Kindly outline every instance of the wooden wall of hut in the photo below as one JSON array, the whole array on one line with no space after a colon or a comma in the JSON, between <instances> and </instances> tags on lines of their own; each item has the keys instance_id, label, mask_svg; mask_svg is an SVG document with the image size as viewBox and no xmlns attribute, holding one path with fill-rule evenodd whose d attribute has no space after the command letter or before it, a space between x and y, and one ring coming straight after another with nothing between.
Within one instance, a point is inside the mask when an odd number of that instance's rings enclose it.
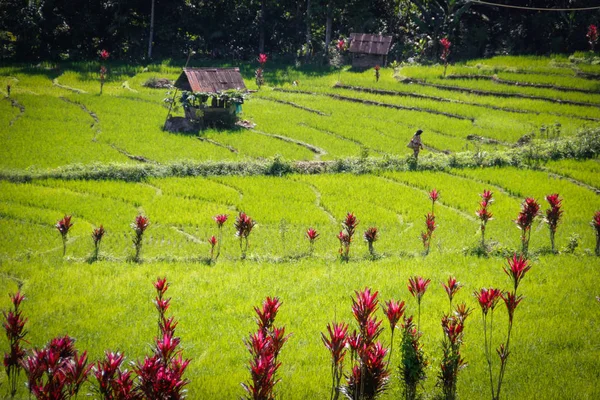
<instances>
[{"instance_id":1,"label":"wooden wall of hut","mask_svg":"<svg viewBox=\"0 0 600 400\"><path fill-rule=\"evenodd\" d=\"M386 56L382 55L365 54L361 53L357 53L353 55L352 64L352 68L359 68L363 69L372 68L378 65L382 67L385 66Z\"/></svg>"}]
</instances>

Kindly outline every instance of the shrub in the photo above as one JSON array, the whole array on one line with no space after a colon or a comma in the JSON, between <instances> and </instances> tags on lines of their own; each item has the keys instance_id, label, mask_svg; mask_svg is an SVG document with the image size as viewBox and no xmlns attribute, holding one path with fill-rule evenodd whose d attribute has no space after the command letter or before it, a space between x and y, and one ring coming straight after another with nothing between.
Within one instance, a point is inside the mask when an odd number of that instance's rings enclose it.
<instances>
[{"instance_id":1,"label":"shrub","mask_svg":"<svg viewBox=\"0 0 600 400\"><path fill-rule=\"evenodd\" d=\"M517 226L521 231L522 254L527 257L528 251L531 232L531 228L535 218L539 215L539 211L540 207L536 200L528 197L523 202L521 206L521 211L518 216L514 222L518 225Z\"/></svg>"},{"instance_id":2,"label":"shrub","mask_svg":"<svg viewBox=\"0 0 600 400\"><path fill-rule=\"evenodd\" d=\"M143 238L144 233L149 226L150 222L148 218L142 215L138 215L135 219L131 226L135 233L135 237L133 238L133 242L135 250L134 261L137 262L141 262L140 256L142 248L142 244Z\"/></svg>"},{"instance_id":3,"label":"shrub","mask_svg":"<svg viewBox=\"0 0 600 400\"><path fill-rule=\"evenodd\" d=\"M63 246L63 257L65 256L66 252L66 245L68 238L68 233L70 229L73 225L71 222L72 215L65 215L64 217L55 224L55 226L61 235Z\"/></svg>"},{"instance_id":4,"label":"shrub","mask_svg":"<svg viewBox=\"0 0 600 400\"><path fill-rule=\"evenodd\" d=\"M22 364L26 354L21 342L26 342L24 339L28 332L24 329L27 319L23 317L22 312L19 308L21 303L25 298L19 291L13 295L9 295L13 308L9 312L3 311L4 320L3 325L9 344L9 352L4 354L4 365L9 383L9 392L12 399L17 392L18 378L22 368Z\"/></svg>"},{"instance_id":5,"label":"shrub","mask_svg":"<svg viewBox=\"0 0 600 400\"><path fill-rule=\"evenodd\" d=\"M236 236L239 238L240 242L241 258L244 259L246 258L246 253L249 245L248 238L252 230L256 223L251 217L247 215L243 212L240 212L235 221L234 226L236 230Z\"/></svg>"},{"instance_id":6,"label":"shrub","mask_svg":"<svg viewBox=\"0 0 600 400\"><path fill-rule=\"evenodd\" d=\"M563 213L562 206L562 200L557 193L553 194L549 194L544 198L549 202L550 208L546 210L544 221L548 224L550 234L551 248L552 252L555 252L555 234L559 223Z\"/></svg>"}]
</instances>

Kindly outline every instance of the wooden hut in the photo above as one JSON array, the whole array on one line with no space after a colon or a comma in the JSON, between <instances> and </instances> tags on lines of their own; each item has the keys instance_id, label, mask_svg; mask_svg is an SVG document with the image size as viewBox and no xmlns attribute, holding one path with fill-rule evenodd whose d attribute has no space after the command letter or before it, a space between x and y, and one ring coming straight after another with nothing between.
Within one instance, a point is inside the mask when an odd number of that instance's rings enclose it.
<instances>
[{"instance_id":1,"label":"wooden hut","mask_svg":"<svg viewBox=\"0 0 600 400\"><path fill-rule=\"evenodd\" d=\"M221 121L235 119L235 114L241 110L241 103L223 100L221 95L228 90L234 89L245 92L247 89L238 68L184 68L181 74L176 81L174 86L180 90L204 95L205 99L198 104L189 105L184 107L186 118L194 120L201 120L202 122Z\"/></svg>"},{"instance_id":2,"label":"wooden hut","mask_svg":"<svg viewBox=\"0 0 600 400\"><path fill-rule=\"evenodd\" d=\"M392 36L387 36L371 34L353 33L349 36L351 41L349 51L353 54L352 63L353 68L371 68L377 65L381 66L385 66L387 62L387 56L391 47L392 40Z\"/></svg>"}]
</instances>

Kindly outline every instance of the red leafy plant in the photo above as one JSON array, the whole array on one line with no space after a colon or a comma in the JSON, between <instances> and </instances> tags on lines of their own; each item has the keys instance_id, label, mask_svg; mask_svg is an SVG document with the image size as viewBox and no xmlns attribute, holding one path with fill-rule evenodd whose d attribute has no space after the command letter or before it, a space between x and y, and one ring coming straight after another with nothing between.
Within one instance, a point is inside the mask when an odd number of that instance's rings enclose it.
<instances>
[{"instance_id":1,"label":"red leafy plant","mask_svg":"<svg viewBox=\"0 0 600 400\"><path fill-rule=\"evenodd\" d=\"M517 225L517 226L521 231L522 254L527 257L529 245L531 232L531 228L535 219L539 214L540 204L533 198L527 197L523 202L521 206L521 210L516 220L514 221Z\"/></svg>"},{"instance_id":2,"label":"red leafy plant","mask_svg":"<svg viewBox=\"0 0 600 400\"><path fill-rule=\"evenodd\" d=\"M450 311L452 310L452 306L453 298L463 285L459 282L457 281L455 277L451 276L450 275L446 284L442 282L442 286L447 294L449 299L450 307Z\"/></svg>"},{"instance_id":3,"label":"red leafy plant","mask_svg":"<svg viewBox=\"0 0 600 400\"><path fill-rule=\"evenodd\" d=\"M236 230L236 236L239 238L240 242L241 258L244 259L246 258L246 254L248 247L248 238L254 227L256 223L252 218L243 212L240 212L235 221L234 226Z\"/></svg>"},{"instance_id":4,"label":"red leafy plant","mask_svg":"<svg viewBox=\"0 0 600 400\"><path fill-rule=\"evenodd\" d=\"M339 63L337 63L339 67L338 76L338 82L341 82L341 75L343 63L343 55L346 50L347 50L348 46L348 42L342 38L341 38L337 41L336 46L338 53Z\"/></svg>"},{"instance_id":5,"label":"red leafy plant","mask_svg":"<svg viewBox=\"0 0 600 400\"><path fill-rule=\"evenodd\" d=\"M597 43L599 38L598 29L596 25L592 24L590 24L586 35L587 39L590 46L590 51L593 52L595 51L595 46Z\"/></svg>"},{"instance_id":6,"label":"red leafy plant","mask_svg":"<svg viewBox=\"0 0 600 400\"><path fill-rule=\"evenodd\" d=\"M381 66L377 65L374 67L375 73L376 82L378 82L380 77L380 67Z\"/></svg>"},{"instance_id":7,"label":"red leafy plant","mask_svg":"<svg viewBox=\"0 0 600 400\"><path fill-rule=\"evenodd\" d=\"M515 254L507 260L508 267L504 267L504 272L508 275L512 282L512 290L503 292L498 289L482 289L475 294L482 310L482 316L484 325L485 347L485 353L488 364L488 366L492 399L496 400L500 399L501 389L509 355L510 355L510 342L514 319L514 313L519 303L522 301L523 297L517 294L518 287L525 275L531 268L527 259L520 255ZM500 344L496 351L500 361L500 367L497 382L495 386L492 368L492 355L493 313L495 306L501 298L505 304L508 312L508 329L505 343ZM487 322L487 314L491 309L489 328Z\"/></svg>"},{"instance_id":8,"label":"red leafy plant","mask_svg":"<svg viewBox=\"0 0 600 400\"><path fill-rule=\"evenodd\" d=\"M31 354L22 363L27 379L27 386L31 394L37 399L63 399L76 397L82 384L87 381L89 372L93 365L87 363L87 355L86 351L80 355L74 345L74 339L68 336L54 338L42 349L34 349Z\"/></svg>"},{"instance_id":9,"label":"red leafy plant","mask_svg":"<svg viewBox=\"0 0 600 400\"><path fill-rule=\"evenodd\" d=\"M386 302L384 308L383 306L383 311L387 318L390 326L391 334L390 345L390 349L388 359L388 364L390 364L393 349L395 328L396 328L399 321L403 316L405 312L405 301L396 301L392 299Z\"/></svg>"},{"instance_id":10,"label":"red leafy plant","mask_svg":"<svg viewBox=\"0 0 600 400\"><path fill-rule=\"evenodd\" d=\"M416 298L418 305L418 313L417 330L420 326L421 302L423 297L431 281L430 279L426 279L419 276L409 277L408 285L407 286L409 291L412 296Z\"/></svg>"},{"instance_id":11,"label":"red leafy plant","mask_svg":"<svg viewBox=\"0 0 600 400\"><path fill-rule=\"evenodd\" d=\"M215 257L215 261L219 258L221 249L222 235L223 226L227 220L229 215L225 214L220 214L213 217L216 223L218 228L217 249L217 253ZM212 257L212 248L211 250L211 259Z\"/></svg>"},{"instance_id":12,"label":"red leafy plant","mask_svg":"<svg viewBox=\"0 0 600 400\"><path fill-rule=\"evenodd\" d=\"M361 291L356 291L352 306L353 315L358 324L359 332L355 331L348 337L348 344L351 350L352 366L350 375L346 377L346 383L340 389L341 393L351 400L365 399L372 400L376 398L387 389L389 378L388 364L385 360L388 350L377 340L383 329L381 325L383 321L378 319L375 314L378 308L378 292L372 292L368 287Z\"/></svg>"},{"instance_id":13,"label":"red leafy plant","mask_svg":"<svg viewBox=\"0 0 600 400\"><path fill-rule=\"evenodd\" d=\"M264 83L264 77L263 75L264 67L269 57L265 54L261 53L258 58L257 61L259 62L260 66L260 67L256 69L255 73L255 77L256 83L259 89Z\"/></svg>"},{"instance_id":14,"label":"red leafy plant","mask_svg":"<svg viewBox=\"0 0 600 400\"><path fill-rule=\"evenodd\" d=\"M555 252L555 236L557 228L563 213L562 206L562 200L556 192L555 194L548 194L545 198L551 207L546 210L545 215L544 222L548 225L550 234L551 248L552 252Z\"/></svg>"},{"instance_id":15,"label":"red leafy plant","mask_svg":"<svg viewBox=\"0 0 600 400\"><path fill-rule=\"evenodd\" d=\"M414 400L418 398L418 387L420 383L426 379L426 370L428 363L420 339L422 335L414 325L413 316L407 317L405 315L403 324L401 324L402 334L401 349L400 378L406 400Z\"/></svg>"},{"instance_id":16,"label":"red leafy plant","mask_svg":"<svg viewBox=\"0 0 600 400\"><path fill-rule=\"evenodd\" d=\"M379 231L377 227L370 227L364 232L363 237L365 241L366 241L368 245L369 253L371 257L375 257L376 256L374 248L374 242L376 242L379 238Z\"/></svg>"},{"instance_id":17,"label":"red leafy plant","mask_svg":"<svg viewBox=\"0 0 600 400\"><path fill-rule=\"evenodd\" d=\"M442 48L442 52L440 57L441 59L444 63L444 73L443 75L445 78L448 64L448 59L451 52L450 47L451 49L451 42L445 37L446 38L442 38L439 42Z\"/></svg>"},{"instance_id":18,"label":"red leafy plant","mask_svg":"<svg viewBox=\"0 0 600 400\"><path fill-rule=\"evenodd\" d=\"M343 376L343 365L345 356L347 352L348 328L348 324L344 323L339 323L333 322L332 324L328 324L327 327L328 335L321 333L323 343L329 351L331 355L331 364L332 384L330 398L332 400L336 400L339 398L341 377Z\"/></svg>"},{"instance_id":19,"label":"red leafy plant","mask_svg":"<svg viewBox=\"0 0 600 400\"><path fill-rule=\"evenodd\" d=\"M124 357L121 353L117 353L106 351L104 360L100 360L93 366L92 371L97 383L91 388L102 400L142 400L142 396L136 389L134 385L134 376L133 371L122 368L124 361Z\"/></svg>"},{"instance_id":20,"label":"red leafy plant","mask_svg":"<svg viewBox=\"0 0 600 400\"><path fill-rule=\"evenodd\" d=\"M103 238L105 233L105 230L102 225L101 224L99 228L94 228L91 235L94 243L94 249L93 258L97 260L98 256L100 244Z\"/></svg>"},{"instance_id":21,"label":"red leafy plant","mask_svg":"<svg viewBox=\"0 0 600 400\"><path fill-rule=\"evenodd\" d=\"M451 315L444 315L441 321L444 337L442 344L442 360L440 366L440 372L438 376L438 384L442 389L442 398L446 400L455 400L457 397L456 393L457 389L458 373L467 366L466 361L461 357L460 349L463 343L465 320L471 312L463 302Z\"/></svg>"},{"instance_id":22,"label":"red leafy plant","mask_svg":"<svg viewBox=\"0 0 600 400\"><path fill-rule=\"evenodd\" d=\"M274 323L276 316L281 305L279 298L275 297L268 297L263 301L262 308L254 307L257 316L256 320L258 327L257 332L249 335L249 338L244 341L247 348L251 356L249 367L251 378L250 382L241 384L246 392L245 400L272 400L275 398L274 387L281 380L276 377L276 374L281 365L277 358L283 346L288 340L291 335L285 335L285 327L278 328Z\"/></svg>"},{"instance_id":23,"label":"red leafy plant","mask_svg":"<svg viewBox=\"0 0 600 400\"><path fill-rule=\"evenodd\" d=\"M494 200L493 199L493 193L488 190L484 190L482 194L480 194L481 200L479 204L479 208L476 212L476 216L479 218L480 222L481 236L482 234L481 244L482 250L486 250L485 242L485 238L486 226L488 221L492 220L493 215L488 209Z\"/></svg>"},{"instance_id":24,"label":"red leafy plant","mask_svg":"<svg viewBox=\"0 0 600 400\"><path fill-rule=\"evenodd\" d=\"M108 71L105 65L101 65L100 70L100 82L101 86L100 93L101 95L103 91L103 86L105 82L106 77L108 73ZM110 55L110 54L107 50L103 49L100 53L100 57L103 61L107 61Z\"/></svg>"},{"instance_id":25,"label":"red leafy plant","mask_svg":"<svg viewBox=\"0 0 600 400\"><path fill-rule=\"evenodd\" d=\"M600 211L596 211L590 224L594 230L596 238L596 242L595 251L596 256L600 256Z\"/></svg>"},{"instance_id":26,"label":"red leafy plant","mask_svg":"<svg viewBox=\"0 0 600 400\"><path fill-rule=\"evenodd\" d=\"M25 298L19 290L16 294L9 295L13 308L8 311L3 311L4 320L3 325L9 344L9 352L4 354L3 361L9 384L9 390L11 398L14 398L17 391L18 379L22 368L22 364L26 354L25 350L22 345L22 342L28 343L24 338L28 333L24 328L28 318L24 318L20 309L20 305Z\"/></svg>"},{"instance_id":27,"label":"red leafy plant","mask_svg":"<svg viewBox=\"0 0 600 400\"><path fill-rule=\"evenodd\" d=\"M431 213L427 213L425 219L426 231L421 233L421 239L423 243L424 249L424 256L429 254L433 233L437 228L435 219L435 215Z\"/></svg>"},{"instance_id":28,"label":"red leafy plant","mask_svg":"<svg viewBox=\"0 0 600 400\"><path fill-rule=\"evenodd\" d=\"M71 228L73 225L73 223L71 223L72 216L70 215L65 215L64 217L55 224L55 226L61 235L63 246L63 257L65 256L66 252L66 246L68 238L68 233Z\"/></svg>"},{"instance_id":29,"label":"red leafy plant","mask_svg":"<svg viewBox=\"0 0 600 400\"><path fill-rule=\"evenodd\" d=\"M435 204L439 198L440 194L438 190L434 188L429 193L429 198L432 202L432 210L431 214L434 214L434 210Z\"/></svg>"},{"instance_id":30,"label":"red leafy plant","mask_svg":"<svg viewBox=\"0 0 600 400\"><path fill-rule=\"evenodd\" d=\"M316 241L319 237L320 236L319 234L316 230L312 228L308 228L305 234L305 236L309 241L309 254L313 255L314 249L314 245Z\"/></svg>"},{"instance_id":31,"label":"red leafy plant","mask_svg":"<svg viewBox=\"0 0 600 400\"><path fill-rule=\"evenodd\" d=\"M134 261L139 263L141 260L140 258L142 247L144 233L149 226L150 222L148 218L142 215L138 215L135 219L131 226L135 233L133 240L135 250Z\"/></svg>"},{"instance_id":32,"label":"red leafy plant","mask_svg":"<svg viewBox=\"0 0 600 400\"><path fill-rule=\"evenodd\" d=\"M152 348L153 354L145 357L143 361L138 361L133 369L139 378L135 389L143 399L168 399L177 400L185 398L186 392L184 388L190 381L182 377L191 360L182 358L182 350L178 349L181 339L175 336L175 331L178 324L174 317L167 318L165 314L169 306L170 299L165 299L165 294L169 287L166 278L158 278L154 284L157 294L155 302L158 313L159 325L159 334Z\"/></svg>"},{"instance_id":33,"label":"red leafy plant","mask_svg":"<svg viewBox=\"0 0 600 400\"><path fill-rule=\"evenodd\" d=\"M217 238L213 235L208 240L209 245L211 246L210 253L210 260L212 263L215 259L214 255L215 249L216 245L217 247L218 242Z\"/></svg>"},{"instance_id":34,"label":"red leafy plant","mask_svg":"<svg viewBox=\"0 0 600 400\"><path fill-rule=\"evenodd\" d=\"M356 228L359 223L356 217L353 213L347 213L346 217L342 223L342 229L337 237L340 242L340 247L339 252L342 260L348 262L349 258L350 245L351 245Z\"/></svg>"}]
</instances>

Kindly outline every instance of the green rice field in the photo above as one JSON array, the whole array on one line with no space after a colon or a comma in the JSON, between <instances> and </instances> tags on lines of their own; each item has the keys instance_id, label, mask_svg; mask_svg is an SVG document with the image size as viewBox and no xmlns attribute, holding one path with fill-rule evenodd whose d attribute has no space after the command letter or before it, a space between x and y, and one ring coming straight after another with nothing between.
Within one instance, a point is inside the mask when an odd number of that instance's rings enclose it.
<instances>
[{"instance_id":1,"label":"green rice field","mask_svg":"<svg viewBox=\"0 0 600 400\"><path fill-rule=\"evenodd\" d=\"M436 399L443 333L439 322L449 305L441 283L453 274L464 285L455 298L475 310L466 323L462 354L468 365L459 375L457 393L462 400L490 398L480 307L472 293L484 287L511 288L511 282L503 271L507 257L521 250L520 231L514 222L526 197L538 199L543 213L548 207L545 195L560 193L564 213L556 234L556 253L551 250L548 226L540 215L533 224L529 252L532 268L519 287L524 299L516 311L503 399L600 399L600 258L595 255L596 237L590 222L600 207L600 160L597 153L600 128L600 83L578 73L600 74L600 66L573 64L565 57L504 56L450 65L445 78L442 66L403 65L383 68L378 82L372 70L265 66L266 85L257 89L252 65L239 66L251 92L241 115L253 128L209 129L196 134L170 133L162 129L168 111L163 101L168 90L144 87L149 78L177 79L181 68L168 62L144 66L112 64L101 96L97 63L18 65L0 67L0 309L10 308L9 294L21 289L27 296L22 308L27 320L27 349L43 347L52 337L67 334L75 338L78 350L87 350L92 361L102 358L106 350L123 351L129 363L147 355L156 332L153 280L168 277L171 315L176 316L184 357L192 359L186 374L189 399L234 399L245 395L240 383L249 381L248 352L243 341L255 328L254 308L268 296L278 296L283 303L276 321L293 335L281 351L277 399L326 399L331 394L330 356L319 335L333 320L352 323L351 296L366 287L379 291L381 303L392 298L406 301L408 315L417 314L417 303L406 287L409 276L421 275L433 281L421 303L422 342L429 362L422 398ZM353 212L360 221L347 263L340 259L338 235L345 215ZM242 210L258 222L250 236L247 257L243 257L233 223ZM480 224L476 214L483 190L492 190L494 198L485 236L490 249L482 250ZM435 188L441 195L435 206L436 228L428 256L424 254L421 233L432 206L428 193ZM386 399L401 398L399 339L396 335ZM150 218L139 263L134 261L132 221L140 213ZM209 237L219 235L213 216L229 215L222 232L221 257L211 263ZM501 301L494 318L494 349L506 335L507 313ZM422 128L424 148L415 164L407 144L416 130ZM74 219L63 256L63 241L54 224L68 213ZM370 226L380 229L373 256L361 234ZM97 257L93 256L92 230L101 225L107 230ZM320 234L312 252L304 232L315 228ZM8 396L8 381L3 369L0 373L0 397ZM492 156L507 161L494 166L477 162ZM29 396L22 374L17 399ZM390 341L387 321L381 339L387 347ZM1 334L0 352L8 351L8 340ZM279 166L266 172L256 165ZM80 394L92 391L87 383Z\"/></svg>"}]
</instances>

